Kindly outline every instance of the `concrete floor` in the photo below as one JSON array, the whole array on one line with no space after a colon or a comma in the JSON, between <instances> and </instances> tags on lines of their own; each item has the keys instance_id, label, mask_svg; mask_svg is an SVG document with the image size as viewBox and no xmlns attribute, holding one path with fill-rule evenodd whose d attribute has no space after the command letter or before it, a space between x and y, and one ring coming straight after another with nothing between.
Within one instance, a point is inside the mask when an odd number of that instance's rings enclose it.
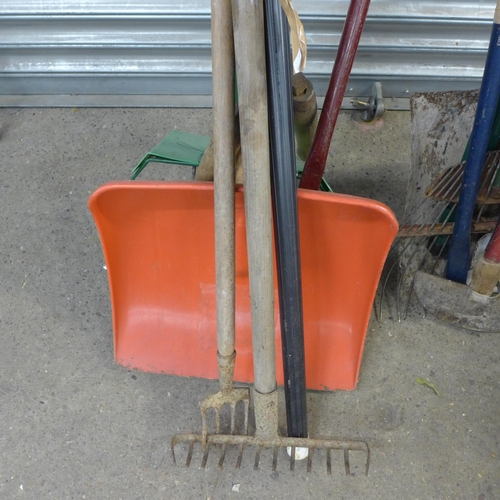
<instances>
[{"instance_id":1,"label":"concrete floor","mask_svg":"<svg viewBox=\"0 0 500 500\"><path fill-rule=\"evenodd\" d=\"M86 203L91 192L106 181L126 178L138 159L173 128L210 135L211 117L209 110L147 109L0 109L1 198L0 235L1 282L0 287L0 498L55 499L260 499L264 498L409 499L500 499L500 362L500 336L472 335L423 319L416 308L404 324L371 318L358 387L353 392L309 393L310 434L365 438L372 450L370 475L364 478L360 465L353 467L353 477L344 477L341 459L333 464L333 477L327 477L324 464L316 464L308 476L301 462L292 474L282 460L276 472L244 462L240 471L228 466L220 470L211 462L206 470L199 469L199 460L189 470L173 464L168 445L172 434L200 430L199 400L218 389L217 382L127 371L113 363L111 319L107 280L100 244ZM400 216L403 209L410 159L410 114L390 111L376 127L360 126L345 112L339 119L326 178L337 191L372 197L387 203ZM189 178L189 169L151 165L146 175L155 178ZM442 396L415 382L420 376L434 382Z\"/></svg>"}]
</instances>

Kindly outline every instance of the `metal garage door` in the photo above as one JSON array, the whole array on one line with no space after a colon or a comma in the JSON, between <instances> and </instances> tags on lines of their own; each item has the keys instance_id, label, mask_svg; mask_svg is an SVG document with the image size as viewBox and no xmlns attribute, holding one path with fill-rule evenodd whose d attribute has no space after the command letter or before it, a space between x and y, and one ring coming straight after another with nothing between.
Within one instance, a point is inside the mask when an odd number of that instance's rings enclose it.
<instances>
[{"instance_id":1,"label":"metal garage door","mask_svg":"<svg viewBox=\"0 0 500 500\"><path fill-rule=\"evenodd\" d=\"M96 99L111 102L113 95L143 95L152 103L160 95L165 99L181 95L185 104L209 101L211 90L210 33L210 0L5 0L0 0L0 102L12 102L13 96L36 96L46 102L69 101L67 95L85 95L88 102ZM385 96L408 97L418 91L478 88L486 55L495 1L489 0L464 2L447 0L435 1L373 0L348 88L348 95L366 95L374 80L382 81ZM320 95L325 92L349 1L343 0L295 0L294 4L301 16L308 36L309 57L306 72L313 80Z\"/></svg>"}]
</instances>

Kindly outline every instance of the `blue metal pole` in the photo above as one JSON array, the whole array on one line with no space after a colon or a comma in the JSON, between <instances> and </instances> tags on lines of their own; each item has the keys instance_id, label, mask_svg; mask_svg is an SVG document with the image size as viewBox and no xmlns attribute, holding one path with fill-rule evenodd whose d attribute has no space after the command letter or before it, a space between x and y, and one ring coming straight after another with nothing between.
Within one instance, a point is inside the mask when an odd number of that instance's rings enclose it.
<instances>
[{"instance_id":1,"label":"blue metal pole","mask_svg":"<svg viewBox=\"0 0 500 500\"><path fill-rule=\"evenodd\" d=\"M499 96L500 88L500 17L497 10L495 16L478 102L471 138L469 154L465 166L463 180L456 212L454 228L450 243L446 273L446 278L461 283L466 283L470 257L470 232L474 209L478 194L484 162Z\"/></svg>"}]
</instances>

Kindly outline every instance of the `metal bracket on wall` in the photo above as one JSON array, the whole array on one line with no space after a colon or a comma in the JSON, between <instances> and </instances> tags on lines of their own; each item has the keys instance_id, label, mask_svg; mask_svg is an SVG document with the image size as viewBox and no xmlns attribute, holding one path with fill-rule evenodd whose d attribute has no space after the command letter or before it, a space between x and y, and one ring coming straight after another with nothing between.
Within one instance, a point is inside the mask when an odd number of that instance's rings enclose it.
<instances>
[{"instance_id":1,"label":"metal bracket on wall","mask_svg":"<svg viewBox=\"0 0 500 500\"><path fill-rule=\"evenodd\" d=\"M352 98L350 102L355 108L361 110L360 116L363 121L370 122L377 118L381 117L385 112L384 100L382 93L382 86L381 82L375 82L372 86L371 93L367 100L362 100L359 98Z\"/></svg>"}]
</instances>

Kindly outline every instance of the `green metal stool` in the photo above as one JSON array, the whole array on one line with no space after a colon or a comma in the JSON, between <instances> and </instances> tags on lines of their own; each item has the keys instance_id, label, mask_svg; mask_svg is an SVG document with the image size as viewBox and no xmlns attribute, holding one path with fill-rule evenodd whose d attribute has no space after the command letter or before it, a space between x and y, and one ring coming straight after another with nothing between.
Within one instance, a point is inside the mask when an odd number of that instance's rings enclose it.
<instances>
[{"instance_id":1,"label":"green metal stool","mask_svg":"<svg viewBox=\"0 0 500 500\"><path fill-rule=\"evenodd\" d=\"M198 166L210 141L210 137L188 133L175 130L170 133L150 151L145 156L135 167L132 172L131 180L135 180L149 162L154 162L191 166L194 168Z\"/></svg>"},{"instance_id":2,"label":"green metal stool","mask_svg":"<svg viewBox=\"0 0 500 500\"><path fill-rule=\"evenodd\" d=\"M148 152L132 171L131 180L135 180L144 169L150 162L190 166L194 169L198 167L206 149L210 141L210 137L175 130L170 133L150 151ZM297 178L300 179L305 162L297 157L296 159L297 171ZM333 192L327 181L323 178L320 184L320 191Z\"/></svg>"}]
</instances>

